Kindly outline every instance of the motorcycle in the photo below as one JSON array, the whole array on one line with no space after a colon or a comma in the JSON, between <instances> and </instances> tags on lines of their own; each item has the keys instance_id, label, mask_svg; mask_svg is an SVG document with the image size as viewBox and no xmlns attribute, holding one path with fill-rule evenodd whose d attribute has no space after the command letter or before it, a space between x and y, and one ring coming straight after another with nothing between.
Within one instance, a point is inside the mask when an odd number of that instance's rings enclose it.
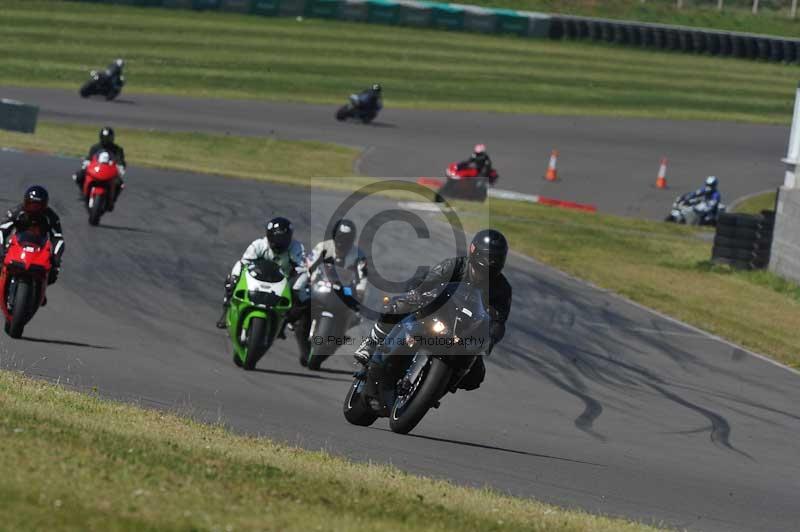
<instances>
[{"instance_id":1,"label":"motorcycle","mask_svg":"<svg viewBox=\"0 0 800 532\"><path fill-rule=\"evenodd\" d=\"M496 170L492 169L487 176L480 176L477 168L469 166L459 169L459 163L454 162L449 165L445 172L447 179L443 186L438 191L438 196L479 201L484 201L488 193L488 187L494 185L498 178Z\"/></svg>"},{"instance_id":2,"label":"motorcycle","mask_svg":"<svg viewBox=\"0 0 800 532\"><path fill-rule=\"evenodd\" d=\"M27 323L32 319L39 307L44 304L48 278L52 267L51 260L51 244L47 235L42 235L37 231L30 230L14 234L11 239L0 269L0 299L5 320L5 332L13 338L20 338Z\"/></svg>"},{"instance_id":3,"label":"motorcycle","mask_svg":"<svg viewBox=\"0 0 800 532\"><path fill-rule=\"evenodd\" d=\"M370 105L357 94L352 94L349 98L349 102L337 110L336 119L339 121L344 121L350 118L361 120L364 124L368 124L376 118L378 113L382 108L382 104L378 102L374 105Z\"/></svg>"},{"instance_id":4,"label":"motorcycle","mask_svg":"<svg viewBox=\"0 0 800 532\"><path fill-rule=\"evenodd\" d=\"M665 219L666 222L690 225L705 225L716 226L716 221L718 216L726 211L726 205L719 203L715 214L711 213L703 215L697 212L696 208L702 211L705 208L703 196L691 197L690 193L677 197L673 203L670 213Z\"/></svg>"},{"instance_id":5,"label":"motorcycle","mask_svg":"<svg viewBox=\"0 0 800 532\"><path fill-rule=\"evenodd\" d=\"M431 408L438 408L440 401L448 392L455 393L460 383L484 351L490 338L490 318L483 304L481 292L468 283L443 283L437 291L423 293L422 298L427 304L398 323L385 339L377 354L383 357L385 379L379 385L379 400L383 403L380 410L373 409L363 395L368 371L362 370L357 373L344 401L343 412L347 421L354 425L369 426L379 417L388 417L391 431L403 434L410 432L422 419Z\"/></svg>"},{"instance_id":6,"label":"motorcycle","mask_svg":"<svg viewBox=\"0 0 800 532\"><path fill-rule=\"evenodd\" d=\"M119 95L125 83L125 77L121 74L111 74L108 70L102 71L92 70L90 73L90 79L81 88L79 92L82 99L96 94L103 95L107 101L111 101Z\"/></svg>"},{"instance_id":7,"label":"motorcycle","mask_svg":"<svg viewBox=\"0 0 800 532\"><path fill-rule=\"evenodd\" d=\"M258 362L272 345L282 327L287 313L292 305L292 291L287 277L280 271L280 267L275 262L265 259L260 259L245 266L233 290L230 304L226 317L227 330L233 345L233 362L246 370L253 370Z\"/></svg>"},{"instance_id":8,"label":"motorcycle","mask_svg":"<svg viewBox=\"0 0 800 532\"><path fill-rule=\"evenodd\" d=\"M116 201L117 183L124 173L124 167L117 165L108 152L100 152L91 159L85 169L85 176L83 184L83 194L89 215L89 224L96 227L99 223L102 215L113 210Z\"/></svg>"},{"instance_id":9,"label":"motorcycle","mask_svg":"<svg viewBox=\"0 0 800 532\"><path fill-rule=\"evenodd\" d=\"M327 260L319 265L311 281L311 308L308 349L300 353L300 364L312 370L318 370L324 360L333 354L339 346L344 345L346 338L346 332L351 326L355 315L354 310L357 304L353 298L354 292L354 276L351 271L343 269L336 270L333 263Z\"/></svg>"}]
</instances>

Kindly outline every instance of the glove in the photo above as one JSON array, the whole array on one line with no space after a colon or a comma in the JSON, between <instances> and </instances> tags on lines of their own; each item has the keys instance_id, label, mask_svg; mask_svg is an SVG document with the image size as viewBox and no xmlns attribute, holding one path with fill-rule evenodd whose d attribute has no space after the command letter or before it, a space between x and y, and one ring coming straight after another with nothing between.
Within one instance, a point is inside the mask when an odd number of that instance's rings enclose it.
<instances>
[{"instance_id":1,"label":"glove","mask_svg":"<svg viewBox=\"0 0 800 532\"><path fill-rule=\"evenodd\" d=\"M81 164L82 169L84 169L84 170L89 167L90 161L86 159L84 159Z\"/></svg>"},{"instance_id":2,"label":"glove","mask_svg":"<svg viewBox=\"0 0 800 532\"><path fill-rule=\"evenodd\" d=\"M126 169L124 165L119 165L117 166L119 174L120 177L124 177L126 172Z\"/></svg>"}]
</instances>

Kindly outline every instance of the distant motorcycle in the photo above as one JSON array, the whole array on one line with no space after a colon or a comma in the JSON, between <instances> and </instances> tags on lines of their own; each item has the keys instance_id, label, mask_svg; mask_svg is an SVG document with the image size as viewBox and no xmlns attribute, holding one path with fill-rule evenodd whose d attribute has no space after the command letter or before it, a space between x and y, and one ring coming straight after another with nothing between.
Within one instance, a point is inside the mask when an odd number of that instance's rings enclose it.
<instances>
[{"instance_id":1,"label":"distant motorcycle","mask_svg":"<svg viewBox=\"0 0 800 532\"><path fill-rule=\"evenodd\" d=\"M311 281L311 310L309 334L308 351L300 353L300 364L312 370L318 370L323 362L336 351L338 347L345 344L346 332L352 324L356 302L353 298L355 292L354 285L354 275L349 270L337 269L332 262L325 260L319 265Z\"/></svg>"},{"instance_id":2,"label":"distant motorcycle","mask_svg":"<svg viewBox=\"0 0 800 532\"><path fill-rule=\"evenodd\" d=\"M90 79L80 88L80 96L86 98L96 94L104 96L106 100L110 101L117 97L120 93L125 83L124 75L120 74L113 74L108 71L91 70L90 75Z\"/></svg>"},{"instance_id":3,"label":"distant motorcycle","mask_svg":"<svg viewBox=\"0 0 800 532\"><path fill-rule=\"evenodd\" d=\"M667 222L690 225L703 225L716 226L716 221L718 216L726 211L726 207L723 203L718 204L717 213L710 213L703 215L697 212L698 207L702 212L703 208L704 200L702 196L692 197L690 192L676 198L669 214L664 220Z\"/></svg>"},{"instance_id":4,"label":"distant motorcycle","mask_svg":"<svg viewBox=\"0 0 800 532\"><path fill-rule=\"evenodd\" d=\"M476 168L469 166L459 169L458 164L454 162L447 167L445 174L447 179L443 186L438 190L438 194L443 197L481 201L484 201L487 196L489 186L493 186L498 178L497 170L492 169L487 176L481 176Z\"/></svg>"},{"instance_id":5,"label":"distant motorcycle","mask_svg":"<svg viewBox=\"0 0 800 532\"><path fill-rule=\"evenodd\" d=\"M339 108L336 114L337 121L344 121L350 118L360 120L366 125L375 119L382 107L379 103L373 103L362 98L357 94L352 94L349 98L349 102L345 105Z\"/></svg>"},{"instance_id":6,"label":"distant motorcycle","mask_svg":"<svg viewBox=\"0 0 800 532\"><path fill-rule=\"evenodd\" d=\"M411 314L396 325L385 339L381 347L386 376L379 386L382 411L376 411L368 404L363 395L367 374L365 369L357 373L345 399L343 411L345 417L352 425L369 426L379 417L388 417L392 432L407 434L417 425L431 408L437 408L441 399L449 392L455 393L459 384L485 350L490 337L490 318L483 304L480 290L468 283L445 283L436 290L422 294L422 299L433 309L424 315L424 309Z\"/></svg>"},{"instance_id":7,"label":"distant motorcycle","mask_svg":"<svg viewBox=\"0 0 800 532\"><path fill-rule=\"evenodd\" d=\"M20 338L26 325L44 302L48 278L51 268L51 244L47 235L42 235L37 231L30 230L14 234L11 239L0 270L0 301L5 319L4 331L13 338Z\"/></svg>"},{"instance_id":8,"label":"distant motorcycle","mask_svg":"<svg viewBox=\"0 0 800 532\"><path fill-rule=\"evenodd\" d=\"M83 194L89 216L89 224L96 227L99 223L102 215L113 210L116 200L117 184L124 172L124 167L117 165L109 153L104 151L97 154L89 161L85 171L85 177L83 185Z\"/></svg>"}]
</instances>

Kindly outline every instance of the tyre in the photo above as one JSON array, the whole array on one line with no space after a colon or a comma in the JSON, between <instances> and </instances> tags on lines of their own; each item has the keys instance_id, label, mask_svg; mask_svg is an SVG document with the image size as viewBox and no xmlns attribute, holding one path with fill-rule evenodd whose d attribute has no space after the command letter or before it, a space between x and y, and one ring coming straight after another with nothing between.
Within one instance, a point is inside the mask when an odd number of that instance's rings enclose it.
<instances>
[{"instance_id":1,"label":"tyre","mask_svg":"<svg viewBox=\"0 0 800 532\"><path fill-rule=\"evenodd\" d=\"M717 227L735 227L737 224L737 215L732 213L722 213L718 218L717 223Z\"/></svg>"},{"instance_id":2,"label":"tyre","mask_svg":"<svg viewBox=\"0 0 800 532\"><path fill-rule=\"evenodd\" d=\"M741 260L752 261L754 257L754 252L750 249L736 249L735 252L735 258Z\"/></svg>"},{"instance_id":3,"label":"tyre","mask_svg":"<svg viewBox=\"0 0 800 532\"><path fill-rule=\"evenodd\" d=\"M89 216L89 224L93 226L99 225L101 217L104 211L106 198L105 199L105 195L98 195L90 199Z\"/></svg>"},{"instance_id":4,"label":"tyre","mask_svg":"<svg viewBox=\"0 0 800 532\"><path fill-rule=\"evenodd\" d=\"M415 428L429 410L444 393L452 375L452 371L444 362L437 358L432 358L427 370L419 378L419 383L417 389L410 392L411 397L403 404L396 400L393 406L390 416L390 427L393 432L401 434L406 434Z\"/></svg>"},{"instance_id":5,"label":"tyre","mask_svg":"<svg viewBox=\"0 0 800 532\"><path fill-rule=\"evenodd\" d=\"M755 246L757 241L753 240L740 240L740 239L724 237L720 236L716 236L714 240L714 247L721 247L739 249L751 249Z\"/></svg>"},{"instance_id":6,"label":"tyre","mask_svg":"<svg viewBox=\"0 0 800 532\"><path fill-rule=\"evenodd\" d=\"M80 96L83 98L88 98L92 93L92 88L93 82L91 81L87 81L81 88L79 92Z\"/></svg>"},{"instance_id":7,"label":"tyre","mask_svg":"<svg viewBox=\"0 0 800 532\"><path fill-rule=\"evenodd\" d=\"M29 319L33 305L34 293L33 287L30 281L26 279L22 279L17 281L12 318L8 330L8 334L13 338L21 338L25 326Z\"/></svg>"},{"instance_id":8,"label":"tyre","mask_svg":"<svg viewBox=\"0 0 800 532\"><path fill-rule=\"evenodd\" d=\"M335 349L335 345L331 346L324 340L334 332L335 327L335 323L333 318L324 315L319 318L314 331L314 336L322 339L322 342L313 342L308 352L309 354L307 362L307 367L312 370L319 370L323 361L326 360Z\"/></svg>"},{"instance_id":9,"label":"tyre","mask_svg":"<svg viewBox=\"0 0 800 532\"><path fill-rule=\"evenodd\" d=\"M336 120L340 121L344 121L345 120L349 117L350 111L350 106L348 105L347 105L340 107L336 114Z\"/></svg>"},{"instance_id":10,"label":"tyre","mask_svg":"<svg viewBox=\"0 0 800 532\"><path fill-rule=\"evenodd\" d=\"M722 225L718 223L716 230L716 235L727 238L736 238L737 230L735 226L726 225Z\"/></svg>"},{"instance_id":11,"label":"tyre","mask_svg":"<svg viewBox=\"0 0 800 532\"><path fill-rule=\"evenodd\" d=\"M343 413L346 420L353 425L364 426L371 426L379 416L364 402L363 397L358 391L363 382L360 377L356 377L351 385L343 405Z\"/></svg>"},{"instance_id":12,"label":"tyre","mask_svg":"<svg viewBox=\"0 0 800 532\"><path fill-rule=\"evenodd\" d=\"M738 258L737 255L738 249L735 248L715 246L712 249L712 258L721 258L734 259Z\"/></svg>"},{"instance_id":13,"label":"tyre","mask_svg":"<svg viewBox=\"0 0 800 532\"><path fill-rule=\"evenodd\" d=\"M751 215L739 214L736 221L736 227L741 228L758 229L759 226L763 221L760 216Z\"/></svg>"},{"instance_id":14,"label":"tyre","mask_svg":"<svg viewBox=\"0 0 800 532\"><path fill-rule=\"evenodd\" d=\"M250 322L247 338L247 351L245 360L243 366L245 370L253 370L258 362L264 354L266 350L266 341L268 330L268 326L267 321L263 318L253 318Z\"/></svg>"}]
</instances>

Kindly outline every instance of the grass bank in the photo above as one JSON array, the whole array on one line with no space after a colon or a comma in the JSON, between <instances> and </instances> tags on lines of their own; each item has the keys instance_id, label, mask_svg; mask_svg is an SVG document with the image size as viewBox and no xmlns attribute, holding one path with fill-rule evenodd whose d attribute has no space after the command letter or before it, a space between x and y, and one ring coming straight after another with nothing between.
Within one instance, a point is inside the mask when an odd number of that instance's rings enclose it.
<instances>
[{"instance_id":1,"label":"grass bank","mask_svg":"<svg viewBox=\"0 0 800 532\"><path fill-rule=\"evenodd\" d=\"M763 354L795 368L800 368L800 339L796 333L800 325L800 287L765 271L737 271L710 263L712 240L698 238L699 229L608 215L574 212L517 202L494 202L490 208L492 224L507 234L512 248L568 273ZM468 205L459 205L464 212L473 208Z\"/></svg>"},{"instance_id":2,"label":"grass bank","mask_svg":"<svg viewBox=\"0 0 800 532\"><path fill-rule=\"evenodd\" d=\"M760 214L762 210L775 210L776 192L767 192L750 197L736 204L734 210L736 212L754 214Z\"/></svg>"},{"instance_id":3,"label":"grass bank","mask_svg":"<svg viewBox=\"0 0 800 532\"><path fill-rule=\"evenodd\" d=\"M492 223L507 234L514 249L562 270L795 367L800 368L800 340L796 333L800 326L800 287L767 272L739 272L710 264L711 240L697 238L698 229L610 215L580 213L516 202L492 200L488 209ZM259 138L202 134L162 133L120 128L117 134L130 154L130 164L151 166L246 178L303 186L310 185L309 175L332 175L335 168L349 178L333 180L324 184L328 188L350 190L375 180L351 175L355 150L318 143L283 143L276 145ZM34 136L0 131L0 146L54 150L81 155L95 138L96 127L42 123ZM466 215L463 222L469 227L469 213L477 208L469 203L456 203L456 209ZM269 146L278 147L289 159L283 163ZM485 219L486 210L480 207L481 219ZM215 150L218 156L208 155L207 150ZM295 161L304 161L303 166L291 164Z\"/></svg>"},{"instance_id":4,"label":"grass bank","mask_svg":"<svg viewBox=\"0 0 800 532\"><path fill-rule=\"evenodd\" d=\"M378 80L385 86L386 106L533 113L725 120L786 124L790 119L796 83L796 67L752 61L666 53L612 46L437 31L330 21L269 18L229 14L63 2L51 0L4 0L0 22L4 53L0 55L0 84L48 86L77 90L87 77L87 70L103 66L118 55L127 59L127 91L328 103L344 102L347 95ZM102 20L103 24L87 24L86 20Z\"/></svg>"},{"instance_id":5,"label":"grass bank","mask_svg":"<svg viewBox=\"0 0 800 532\"><path fill-rule=\"evenodd\" d=\"M762 2L757 16L751 13L752 0L725 0L723 12L717 11L717 0L687 1L682 9L677 9L675 0L609 0L602 1L592 0L468 0L472 4L505 8L608 18L690 26L795 37L800 36L800 20L790 20L789 15L790 2Z\"/></svg>"},{"instance_id":6,"label":"grass bank","mask_svg":"<svg viewBox=\"0 0 800 532\"><path fill-rule=\"evenodd\" d=\"M449 483L408 475L390 467L354 463L319 452L310 452L281 445L266 440L236 436L219 427L204 425L171 415L99 399L0 370L0 436L4 446L0 458L0 521L7 530L112 530L116 531L213 530L291 530L452 531L531 530L562 532L573 531L645 531L653 529L629 522L563 510L533 501L507 497L491 491L457 487Z\"/></svg>"}]
</instances>

